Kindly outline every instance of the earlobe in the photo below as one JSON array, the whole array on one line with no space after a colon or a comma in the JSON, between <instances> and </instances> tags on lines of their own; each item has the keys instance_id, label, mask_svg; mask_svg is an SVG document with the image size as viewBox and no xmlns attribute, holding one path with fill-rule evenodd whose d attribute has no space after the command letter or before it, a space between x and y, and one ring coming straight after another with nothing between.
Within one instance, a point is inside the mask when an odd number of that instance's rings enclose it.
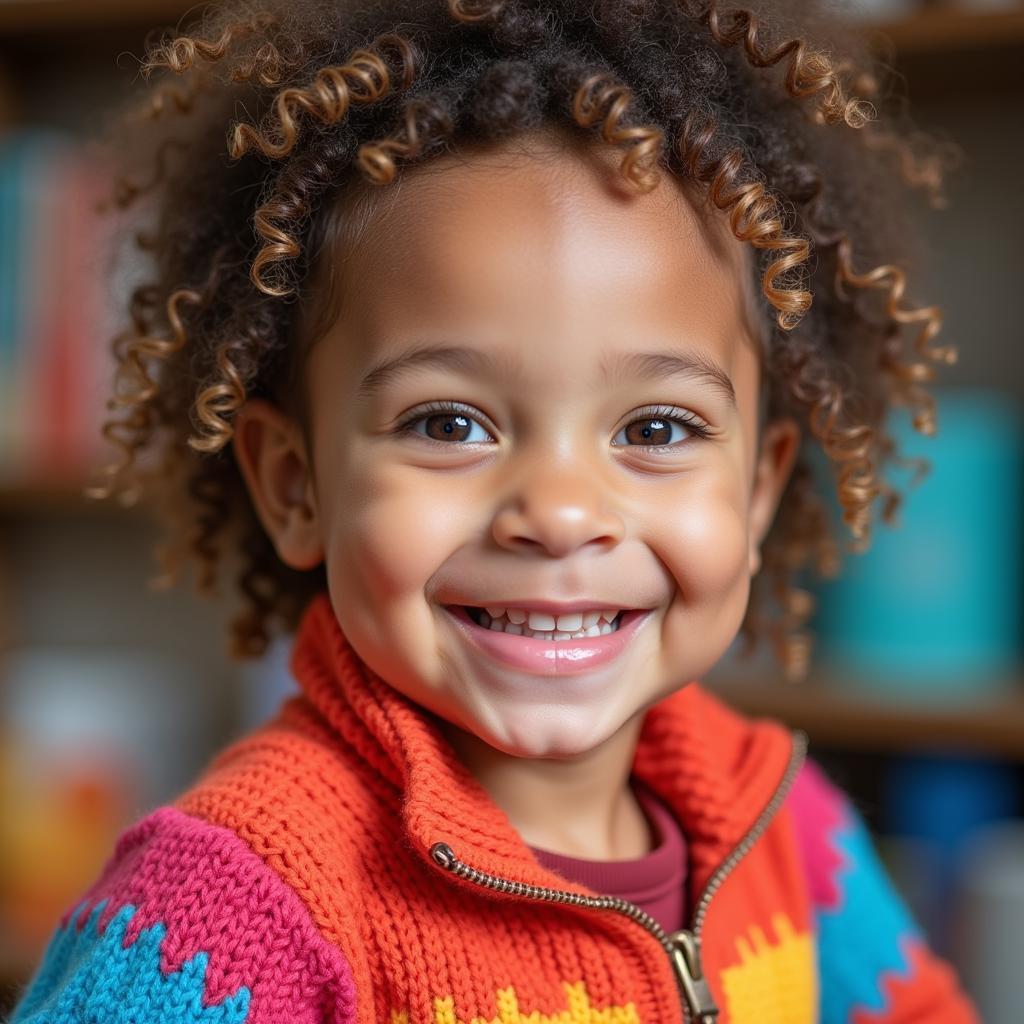
<instances>
[{"instance_id":1,"label":"earlobe","mask_svg":"<svg viewBox=\"0 0 1024 1024\"><path fill-rule=\"evenodd\" d=\"M322 562L324 555L319 516L308 457L299 426L277 406L263 399L250 399L236 417L233 451L257 515L283 562L290 567L299 570L313 569Z\"/></svg>"},{"instance_id":2,"label":"earlobe","mask_svg":"<svg viewBox=\"0 0 1024 1024\"><path fill-rule=\"evenodd\" d=\"M749 555L749 575L752 577L756 576L760 570L762 562L761 558L760 543L755 544L752 540Z\"/></svg>"},{"instance_id":3,"label":"earlobe","mask_svg":"<svg viewBox=\"0 0 1024 1024\"><path fill-rule=\"evenodd\" d=\"M750 530L749 571L751 576L757 575L761 567L761 546L774 520L779 503L795 464L799 449L801 437L800 428L793 418L772 421L764 430L755 470L750 505Z\"/></svg>"}]
</instances>

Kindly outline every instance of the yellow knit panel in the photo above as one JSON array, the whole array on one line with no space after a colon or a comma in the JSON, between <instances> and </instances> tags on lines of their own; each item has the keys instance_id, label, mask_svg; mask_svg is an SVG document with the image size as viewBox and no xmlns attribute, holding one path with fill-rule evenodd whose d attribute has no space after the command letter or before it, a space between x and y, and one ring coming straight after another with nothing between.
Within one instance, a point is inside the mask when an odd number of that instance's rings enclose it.
<instances>
[{"instance_id":1,"label":"yellow knit panel","mask_svg":"<svg viewBox=\"0 0 1024 1024\"><path fill-rule=\"evenodd\" d=\"M526 1013L521 1010L514 987L510 986L497 991L496 996L497 1015L493 1018L475 1017L466 1022L456 1015L453 997L434 998L434 1024L639 1024L639 1017L634 1003L615 1005L602 1009L592 1006L584 981L573 983L563 982L568 1008L549 1015L534 1011ZM392 1010L389 1024L410 1024L408 1011Z\"/></svg>"},{"instance_id":2,"label":"yellow knit panel","mask_svg":"<svg viewBox=\"0 0 1024 1024\"><path fill-rule=\"evenodd\" d=\"M772 925L777 941L771 944L760 927L750 927L747 937L737 938L737 949L742 963L722 970L721 975L730 1024L816 1024L817 986L812 939L809 933L797 933L788 917L781 912L772 916Z\"/></svg>"}]
</instances>

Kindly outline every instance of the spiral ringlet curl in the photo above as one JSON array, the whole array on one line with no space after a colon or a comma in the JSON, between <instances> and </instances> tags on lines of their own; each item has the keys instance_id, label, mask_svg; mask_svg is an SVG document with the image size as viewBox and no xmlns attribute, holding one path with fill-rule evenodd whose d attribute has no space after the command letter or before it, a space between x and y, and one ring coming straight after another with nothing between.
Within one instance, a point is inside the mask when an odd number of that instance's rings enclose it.
<instances>
[{"instance_id":1,"label":"spiral ringlet curl","mask_svg":"<svg viewBox=\"0 0 1024 1024\"><path fill-rule=\"evenodd\" d=\"M877 373L886 384L874 407L860 418L846 416L847 426L839 433L835 426L843 417L844 395L850 389L826 380L831 375L807 360L790 362L785 371L791 378L791 390L811 412L811 424L818 434L833 439L822 447L834 462L847 468L837 476L844 519L854 538L853 550L865 550L869 542L870 506L876 497L881 500L880 521L893 524L904 497L873 469L884 463L915 471L906 487L917 487L930 467L924 458L903 458L884 424L888 406L909 406L914 427L924 435L935 432L935 402L922 385L935 379L935 366L951 365L956 359L956 349L952 345L934 346L930 344L942 324L938 307L906 308L900 306L907 279L899 267L882 264L863 274L854 273L851 263L851 244L847 233L830 225L820 209L826 186L821 172L812 166L795 164L789 192L800 204L822 260L831 253L835 265L833 299L847 304L857 301L857 290L878 289L885 294L885 316L874 324L879 341L866 350L862 373ZM821 513L809 508L802 513L787 507L787 501L817 504L817 498L799 493L806 488L804 478L794 476L778 516L783 524ZM942 171L923 179L904 174L904 183L912 187L927 187L932 208L943 206L935 197L942 184ZM766 556L761 580L771 579L778 595L790 568ZM838 549L823 544L818 572L824 577L838 574ZM923 323L911 342L909 359L901 325ZM931 156L933 170L950 165L950 149ZM813 609L813 599L806 593L808 616ZM785 637L775 636L777 648L787 643ZM795 623L800 611L789 616L790 623Z\"/></svg>"},{"instance_id":2,"label":"spiral ringlet curl","mask_svg":"<svg viewBox=\"0 0 1024 1024\"><path fill-rule=\"evenodd\" d=\"M278 21L270 11L258 12L251 20L234 20L224 24L216 38L210 39L184 34L176 35L150 48L148 55L141 68L143 75L147 77L155 70L163 68L181 75L193 70L200 62L215 63L223 59L239 41L269 31Z\"/></svg>"},{"instance_id":3,"label":"spiral ringlet curl","mask_svg":"<svg viewBox=\"0 0 1024 1024\"><path fill-rule=\"evenodd\" d=\"M620 165L621 176L641 193L649 192L659 183L660 175L657 169L664 133L648 126L625 126L623 119L632 98L632 92L627 86L604 73L598 73L584 80L573 97L572 112L575 120L582 128L599 124L602 141L614 145L624 145L630 143Z\"/></svg>"},{"instance_id":4,"label":"spiral ringlet curl","mask_svg":"<svg viewBox=\"0 0 1024 1024\"><path fill-rule=\"evenodd\" d=\"M703 8L700 13L715 41L724 46L742 45L746 57L755 68L769 68L789 57L785 75L786 90L792 95L800 98L822 95L817 110L826 123L831 124L840 121L853 128L861 128L875 117L875 112L870 103L859 97L846 97L841 75L831 60L822 52L809 49L802 39L791 39L769 50L759 41L759 21L756 12L745 8L732 9L722 15L716 0L710 2L687 6Z\"/></svg>"},{"instance_id":5,"label":"spiral ringlet curl","mask_svg":"<svg viewBox=\"0 0 1024 1024\"><path fill-rule=\"evenodd\" d=\"M344 64L321 68L311 82L303 86L289 86L278 92L273 101L272 129L260 130L244 122L235 123L229 147L230 155L237 160L253 147L269 158L279 159L291 153L298 141L303 115L329 125L342 120L353 104L372 104L387 96L392 88L405 89L411 84L415 69L413 48L405 38L389 33L366 48L352 53ZM396 82L382 50L391 46L396 47L401 63L401 76Z\"/></svg>"},{"instance_id":6,"label":"spiral ringlet curl","mask_svg":"<svg viewBox=\"0 0 1024 1024\"><path fill-rule=\"evenodd\" d=\"M200 592L212 594L228 569L245 607L231 624L232 653L241 658L262 654L274 625L294 628L307 601L325 585L324 566L302 573L283 565L258 520L230 448L234 418L249 396L269 396L302 420L301 371L305 324L328 320L327 289L317 288L318 255L349 231L339 200L364 191L367 207L410 165L462 142L506 138L553 121L620 151L623 184L642 193L667 172L696 183L708 204L750 248L764 309L763 384L767 416L797 415L831 464L846 531L861 550L869 540L876 498L887 516L899 501L880 471L901 457L883 427L887 411L903 398L927 410L928 369L939 364L934 307L910 305L899 259L898 176L891 163L899 131L849 93L877 97L863 52L824 56L830 23L808 3L773 0L731 13L675 0L559 2L460 0L267 3L232 4L205 17L199 29L159 41L147 59L154 99L123 152L149 168L121 205L156 209L155 221L136 236L154 265L152 279L135 289L128 308L129 326L111 346L121 368L116 415L103 428L122 456L97 496L161 494L169 539L157 551L169 586L191 562ZM841 538L826 514L817 472L800 456L766 541L742 631L750 644L767 635L788 674L798 678L809 664L811 597L797 579L808 570L833 576L841 563ZM915 167L928 166L927 142L915 146ZM767 46L782 24L789 43ZM151 455L159 460L148 477L140 462Z\"/></svg>"}]
</instances>

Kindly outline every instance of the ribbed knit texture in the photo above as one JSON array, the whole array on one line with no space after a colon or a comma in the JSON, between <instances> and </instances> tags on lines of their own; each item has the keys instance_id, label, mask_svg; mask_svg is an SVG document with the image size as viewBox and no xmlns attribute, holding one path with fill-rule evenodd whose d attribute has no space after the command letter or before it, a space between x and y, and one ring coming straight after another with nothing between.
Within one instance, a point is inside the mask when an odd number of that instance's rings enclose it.
<instances>
[{"instance_id":1,"label":"ribbed knit texture","mask_svg":"<svg viewBox=\"0 0 1024 1024\"><path fill-rule=\"evenodd\" d=\"M19 1006L11 1024L190 1022L245 1024L307 1024L327 1020L347 1021L353 1017L355 993L350 971L341 954L318 934L296 893L231 832L205 824L168 807L159 809L123 834L100 879L62 919L32 986Z\"/></svg>"},{"instance_id":2,"label":"ribbed knit texture","mask_svg":"<svg viewBox=\"0 0 1024 1024\"><path fill-rule=\"evenodd\" d=\"M203 1008L223 1007L223 1021L236 1021L247 1004L245 1022L335 1021L339 1024L678 1024L684 1013L669 957L655 936L622 913L534 900L485 888L447 872L429 856L432 844L446 842L463 862L510 880L596 896L544 867L448 745L433 718L372 673L346 641L325 593L313 601L301 624L291 665L303 694L287 702L276 719L220 754L191 789L126 834L98 884L57 935L16 1022L204 1021ZM927 952L886 878L848 800L811 765L800 774L791 797L713 896L701 933L704 969L724 1024L976 1022L949 969ZM740 842L780 784L791 752L791 736L778 722L746 720L692 682L647 712L632 770L667 805L688 840L687 904L692 910L714 869ZM101 918L126 929L119 948L139 960L138 971L102 971ZM69 928L81 928L74 957L64 957ZM97 918L83 915L107 900ZM88 993L74 979L88 975Z\"/></svg>"}]
</instances>

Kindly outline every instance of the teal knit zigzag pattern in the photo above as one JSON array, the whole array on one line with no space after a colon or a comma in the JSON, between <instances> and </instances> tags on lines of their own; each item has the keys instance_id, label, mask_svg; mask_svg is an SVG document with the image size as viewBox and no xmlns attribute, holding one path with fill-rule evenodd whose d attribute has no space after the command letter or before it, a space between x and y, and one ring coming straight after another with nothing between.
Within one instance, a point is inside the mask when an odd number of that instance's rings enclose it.
<instances>
[{"instance_id":1,"label":"teal knit zigzag pattern","mask_svg":"<svg viewBox=\"0 0 1024 1024\"><path fill-rule=\"evenodd\" d=\"M244 1024L249 1013L250 991L244 986L215 1006L203 1006L208 955L200 951L179 970L165 975L160 968L160 947L167 930L161 922L141 931L132 945L124 946L125 933L137 909L128 903L113 916L101 936L97 923L108 901L97 903L81 931L75 925L78 912L52 938L43 960L10 1024L185 1024Z\"/></svg>"}]
</instances>

